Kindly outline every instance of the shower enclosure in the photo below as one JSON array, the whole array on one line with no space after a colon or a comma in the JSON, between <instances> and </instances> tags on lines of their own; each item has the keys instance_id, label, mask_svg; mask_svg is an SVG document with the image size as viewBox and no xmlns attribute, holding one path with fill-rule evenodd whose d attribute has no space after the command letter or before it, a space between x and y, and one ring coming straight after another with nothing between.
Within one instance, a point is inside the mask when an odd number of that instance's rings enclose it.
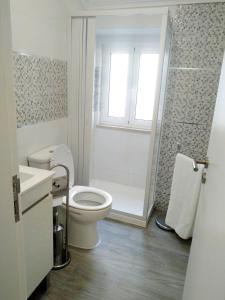
<instances>
[{"instance_id":1,"label":"shower enclosure","mask_svg":"<svg viewBox=\"0 0 225 300\"><path fill-rule=\"evenodd\" d=\"M77 16L72 19L71 30L71 69L69 69L69 143L75 159L75 183L82 185L91 185L105 190L113 196L113 206L109 217L141 226L145 226L154 203L154 179L160 130L160 115L162 114L167 71L169 46L169 39L168 8L161 9L127 10L115 12L94 12L85 16Z\"/></svg>"}]
</instances>

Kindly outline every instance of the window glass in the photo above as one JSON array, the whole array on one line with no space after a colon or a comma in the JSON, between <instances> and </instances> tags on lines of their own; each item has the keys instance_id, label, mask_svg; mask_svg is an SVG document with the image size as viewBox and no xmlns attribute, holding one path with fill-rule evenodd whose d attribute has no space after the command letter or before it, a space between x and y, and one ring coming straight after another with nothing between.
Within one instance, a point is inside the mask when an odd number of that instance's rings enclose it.
<instances>
[{"instance_id":1,"label":"window glass","mask_svg":"<svg viewBox=\"0 0 225 300\"><path fill-rule=\"evenodd\" d=\"M113 53L111 54L110 65L110 82L109 87L108 110L108 116L113 117L117 117L121 118L125 117L126 111L127 86L128 80L129 55L129 53Z\"/></svg>"},{"instance_id":2,"label":"window glass","mask_svg":"<svg viewBox=\"0 0 225 300\"><path fill-rule=\"evenodd\" d=\"M144 53L140 55L139 69L138 76L138 85L136 103L135 120L143 120L148 121L152 120L155 96L156 85L158 66L158 60L159 54Z\"/></svg>"}]
</instances>

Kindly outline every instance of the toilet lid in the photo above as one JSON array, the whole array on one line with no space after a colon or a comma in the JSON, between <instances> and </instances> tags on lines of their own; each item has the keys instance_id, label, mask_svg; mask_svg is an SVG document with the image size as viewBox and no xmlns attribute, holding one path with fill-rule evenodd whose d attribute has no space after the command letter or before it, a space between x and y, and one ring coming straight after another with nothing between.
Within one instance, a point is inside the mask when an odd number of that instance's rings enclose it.
<instances>
[{"instance_id":1,"label":"toilet lid","mask_svg":"<svg viewBox=\"0 0 225 300\"><path fill-rule=\"evenodd\" d=\"M59 145L53 150L51 161L51 166L57 165L58 164L62 164L66 166L69 170L70 174L69 187L71 188L74 184L74 164L72 154L70 150L67 145L63 144ZM66 175L66 171L61 167L57 167L59 168L55 168L54 170L56 173L54 177L59 177L64 176Z\"/></svg>"}]
</instances>

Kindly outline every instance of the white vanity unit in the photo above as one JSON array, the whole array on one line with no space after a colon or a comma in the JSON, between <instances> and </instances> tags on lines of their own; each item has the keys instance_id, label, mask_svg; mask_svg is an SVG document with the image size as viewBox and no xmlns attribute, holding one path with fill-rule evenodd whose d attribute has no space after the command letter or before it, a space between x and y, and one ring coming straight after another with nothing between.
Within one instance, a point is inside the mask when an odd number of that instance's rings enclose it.
<instances>
[{"instance_id":1,"label":"white vanity unit","mask_svg":"<svg viewBox=\"0 0 225 300\"><path fill-rule=\"evenodd\" d=\"M27 297L29 297L35 289L47 275L53 266L53 228L52 205L52 196L50 192L52 189L52 177L55 173L52 171L43 170L24 166L19 167L21 186L21 203L24 234L24 242L26 266L27 292Z\"/></svg>"}]
</instances>

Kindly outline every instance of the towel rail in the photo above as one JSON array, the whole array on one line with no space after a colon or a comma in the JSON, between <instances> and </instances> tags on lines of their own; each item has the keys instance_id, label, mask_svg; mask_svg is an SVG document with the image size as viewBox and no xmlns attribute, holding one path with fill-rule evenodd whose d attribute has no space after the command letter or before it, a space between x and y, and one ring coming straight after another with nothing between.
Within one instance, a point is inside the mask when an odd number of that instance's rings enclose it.
<instances>
[{"instance_id":1,"label":"towel rail","mask_svg":"<svg viewBox=\"0 0 225 300\"><path fill-rule=\"evenodd\" d=\"M193 169L196 173L198 170L198 164L204 164L205 168L208 168L209 162L207 158L204 160L197 160L193 159L193 164L192 162L193 166Z\"/></svg>"}]
</instances>

